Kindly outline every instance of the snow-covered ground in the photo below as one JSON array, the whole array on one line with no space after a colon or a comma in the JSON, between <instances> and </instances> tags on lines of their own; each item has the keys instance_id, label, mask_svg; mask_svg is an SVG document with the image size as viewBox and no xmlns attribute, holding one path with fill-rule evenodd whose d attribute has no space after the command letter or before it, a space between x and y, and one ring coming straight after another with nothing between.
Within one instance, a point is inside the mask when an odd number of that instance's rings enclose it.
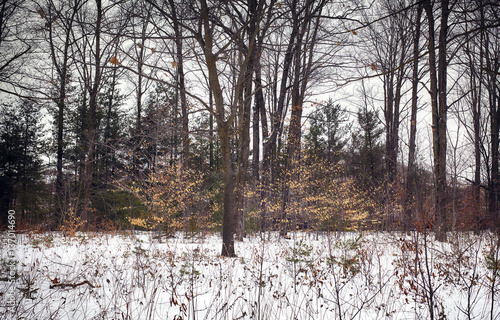
<instances>
[{"instance_id":1,"label":"snow-covered ground","mask_svg":"<svg viewBox=\"0 0 500 320\"><path fill-rule=\"evenodd\" d=\"M70 239L59 233L16 234L16 280L9 282L8 249L2 238L0 276L0 319L282 319L430 319L432 309L434 319L491 319L500 319L500 269L498 240L490 234L475 235L466 233L450 235L447 243L436 242L431 235L416 233L405 235L393 233L345 233L317 234L295 233L290 240L281 239L274 234L255 235L235 244L238 258L220 258L221 240L219 235L199 235L187 237L180 233L174 238L158 240L153 233L114 234L80 234ZM11 305L7 302L14 297L16 302Z\"/></svg>"}]
</instances>

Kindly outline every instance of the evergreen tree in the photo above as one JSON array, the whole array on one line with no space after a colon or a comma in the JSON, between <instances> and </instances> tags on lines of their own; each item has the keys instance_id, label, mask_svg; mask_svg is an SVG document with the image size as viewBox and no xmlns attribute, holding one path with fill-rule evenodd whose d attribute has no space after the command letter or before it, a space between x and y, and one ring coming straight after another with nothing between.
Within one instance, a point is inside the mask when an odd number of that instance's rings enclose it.
<instances>
[{"instance_id":1,"label":"evergreen tree","mask_svg":"<svg viewBox=\"0 0 500 320\"><path fill-rule=\"evenodd\" d=\"M340 160L341 152L347 143L347 139L342 137L347 133L348 128L345 124L347 121L347 112L338 104L334 104L333 100L329 100L326 105L318 108L309 116L309 122L310 124L309 131L305 136L306 150L311 158L321 158L326 160L330 164L335 164Z\"/></svg>"},{"instance_id":2,"label":"evergreen tree","mask_svg":"<svg viewBox=\"0 0 500 320\"><path fill-rule=\"evenodd\" d=\"M26 99L12 104L5 104L1 106L0 129L0 200L2 225L6 223L8 210L15 210L20 213L20 219L29 217L33 218L38 211L38 198L35 191L40 188L41 180L42 161L40 157L40 139L42 134L41 115L38 106Z\"/></svg>"},{"instance_id":3,"label":"evergreen tree","mask_svg":"<svg viewBox=\"0 0 500 320\"><path fill-rule=\"evenodd\" d=\"M73 172L73 185L77 185L81 181L84 170L85 155L87 151L87 144L85 139L85 135L88 129L88 99L85 91L80 89L77 95L78 99L68 108L68 115L66 123L67 127L65 139L66 141L67 147L65 151L65 157L69 160L71 169Z\"/></svg>"},{"instance_id":4,"label":"evergreen tree","mask_svg":"<svg viewBox=\"0 0 500 320\"><path fill-rule=\"evenodd\" d=\"M143 172L147 172L154 171L157 165L173 164L178 159L181 143L181 124L177 107L172 91L167 87L158 85L149 95L144 107L144 115L140 135L137 139L138 146L137 157Z\"/></svg>"},{"instance_id":5,"label":"evergreen tree","mask_svg":"<svg viewBox=\"0 0 500 320\"><path fill-rule=\"evenodd\" d=\"M96 121L96 154L95 169L96 179L105 187L113 178L118 169L122 169L124 165L124 160L119 151L123 149L126 135L127 119L125 112L122 108L125 97L120 94L116 81L108 81L103 86L98 98L98 107Z\"/></svg>"},{"instance_id":6,"label":"evergreen tree","mask_svg":"<svg viewBox=\"0 0 500 320\"><path fill-rule=\"evenodd\" d=\"M73 81L73 74L66 70L64 83L58 76L57 83L64 87L64 94L60 93L61 88L53 88L50 95L54 98L55 108L48 109L53 120L52 133L52 138L48 142L51 154L55 155L56 161L56 176L55 181L54 206L53 210L56 224L60 222L63 215L66 210L71 197L70 186L71 168L69 167L72 154L74 141L71 138L71 132L68 127L71 123L71 109L77 102L79 92Z\"/></svg>"},{"instance_id":7,"label":"evergreen tree","mask_svg":"<svg viewBox=\"0 0 500 320\"><path fill-rule=\"evenodd\" d=\"M124 214L123 208L129 206L132 199L129 195L118 191L114 183L117 178L116 174L123 171L126 165L125 149L126 135L129 124L123 105L125 98L120 92L117 79L114 75L104 81L101 89L98 94L95 122L93 173L90 192L90 207L94 210L89 217L90 225L95 228L105 228L112 226L111 222L121 224ZM77 115L76 130L85 132L87 121L85 110L86 103L84 103L77 109L81 109L83 117ZM84 155L88 150L87 141L80 141L84 143L80 147L77 154L83 165Z\"/></svg>"},{"instance_id":8,"label":"evergreen tree","mask_svg":"<svg viewBox=\"0 0 500 320\"><path fill-rule=\"evenodd\" d=\"M384 130L378 117L378 112L365 109L360 109L357 114L357 120L359 127L359 132L354 132L352 135L350 158L348 165L350 173L357 179L362 188L366 190L378 187L383 180L385 175L384 168L384 146L382 141L382 137Z\"/></svg>"},{"instance_id":9,"label":"evergreen tree","mask_svg":"<svg viewBox=\"0 0 500 320\"><path fill-rule=\"evenodd\" d=\"M192 138L192 142L190 146L190 155L191 167L201 169L205 171L209 170L213 173L220 172L220 149L217 140L214 136L213 129L213 124L211 127L211 116L206 113L201 113L196 117L189 121L191 121L194 133Z\"/></svg>"}]
</instances>

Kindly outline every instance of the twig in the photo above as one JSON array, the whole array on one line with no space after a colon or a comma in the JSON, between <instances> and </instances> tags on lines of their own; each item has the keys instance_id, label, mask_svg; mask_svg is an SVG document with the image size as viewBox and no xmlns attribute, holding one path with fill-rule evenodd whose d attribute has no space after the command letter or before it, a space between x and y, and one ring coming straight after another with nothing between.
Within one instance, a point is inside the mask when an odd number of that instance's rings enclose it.
<instances>
[{"instance_id":1,"label":"twig","mask_svg":"<svg viewBox=\"0 0 500 320\"><path fill-rule=\"evenodd\" d=\"M52 280L53 284L51 284L49 288L52 289L59 287L64 288L68 287L75 288L82 285L87 284L88 284L90 287L95 288L97 287L94 285L87 280L77 283L58 283L59 282Z\"/></svg>"}]
</instances>

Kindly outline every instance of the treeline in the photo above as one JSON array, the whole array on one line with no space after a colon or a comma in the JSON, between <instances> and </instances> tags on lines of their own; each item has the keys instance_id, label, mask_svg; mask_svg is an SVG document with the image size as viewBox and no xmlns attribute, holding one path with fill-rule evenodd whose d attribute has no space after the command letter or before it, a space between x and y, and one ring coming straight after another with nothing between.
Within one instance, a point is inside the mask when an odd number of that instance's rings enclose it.
<instances>
[{"instance_id":1,"label":"treeline","mask_svg":"<svg viewBox=\"0 0 500 320\"><path fill-rule=\"evenodd\" d=\"M235 1L83 0L8 0L1 2L0 74L2 95L0 180L3 224L9 209L15 209L21 225L46 229L139 228L172 231L223 230L223 255L234 256L234 240L249 231L278 230L283 236L295 229L319 230L432 228L443 241L450 230L499 228L499 173L500 79L499 3L488 0L397 0L381 0L371 3L301 0ZM347 98L340 93L352 92Z\"/></svg>"}]
</instances>

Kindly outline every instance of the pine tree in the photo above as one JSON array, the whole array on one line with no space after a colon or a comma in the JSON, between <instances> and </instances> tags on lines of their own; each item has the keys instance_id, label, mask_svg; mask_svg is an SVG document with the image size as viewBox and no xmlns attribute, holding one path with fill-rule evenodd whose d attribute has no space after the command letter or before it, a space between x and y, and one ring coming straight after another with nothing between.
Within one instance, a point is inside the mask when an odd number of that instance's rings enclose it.
<instances>
[{"instance_id":1,"label":"pine tree","mask_svg":"<svg viewBox=\"0 0 500 320\"><path fill-rule=\"evenodd\" d=\"M11 104L5 104L1 106L0 131L0 200L2 225L6 223L8 209L20 212L20 219L26 218L28 213L33 217L37 210L37 197L34 192L40 187L41 179L42 162L40 158L40 139L42 135L42 126L40 122L41 116L38 106L31 102L26 100L22 100Z\"/></svg>"},{"instance_id":2,"label":"pine tree","mask_svg":"<svg viewBox=\"0 0 500 320\"><path fill-rule=\"evenodd\" d=\"M347 144L347 139L342 137L347 133L348 128L345 124L347 121L347 112L338 104L334 104L333 100L329 100L325 106L319 106L313 113L309 115L309 132L305 135L306 151L311 158L321 158L326 160L330 164L335 164L341 159L341 152Z\"/></svg>"},{"instance_id":3,"label":"pine tree","mask_svg":"<svg viewBox=\"0 0 500 320\"><path fill-rule=\"evenodd\" d=\"M360 109L357 114L357 121L361 131L352 133L352 138L349 167L352 175L357 178L358 182L362 188L366 190L378 187L384 178L384 146L381 140L384 131L382 127L376 111L372 111L365 109Z\"/></svg>"}]
</instances>

